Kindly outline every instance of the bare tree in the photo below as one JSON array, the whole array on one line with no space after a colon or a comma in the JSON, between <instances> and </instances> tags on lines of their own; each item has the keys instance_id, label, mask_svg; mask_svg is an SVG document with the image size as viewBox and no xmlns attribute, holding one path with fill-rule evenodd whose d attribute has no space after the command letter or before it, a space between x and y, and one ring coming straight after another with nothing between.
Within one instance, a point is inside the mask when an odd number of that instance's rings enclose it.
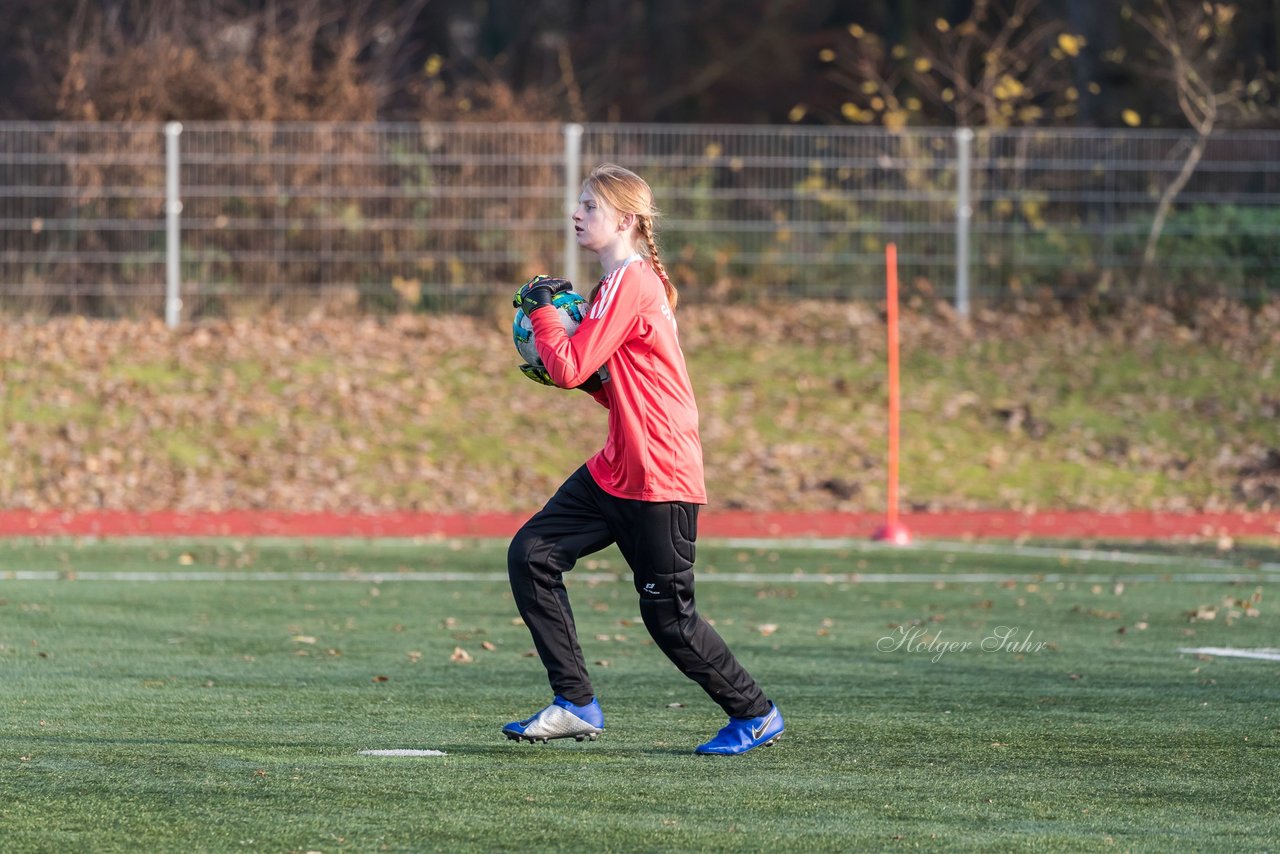
<instances>
[{"instance_id":1,"label":"bare tree","mask_svg":"<svg viewBox=\"0 0 1280 854\"><path fill-rule=\"evenodd\" d=\"M1203 155L1211 135L1224 121L1242 115L1247 107L1255 106L1262 91L1261 80L1246 82L1230 58L1238 22L1234 4L1185 1L1176 4L1170 0L1149 0L1142 4L1126 5L1122 11L1124 17L1138 25L1152 40L1149 73L1157 79L1164 79L1171 85L1181 114L1195 134L1183 157L1181 168L1162 192L1146 239L1136 287L1139 295L1147 291L1150 270L1156 258L1158 243L1174 203L1193 175Z\"/></svg>"}]
</instances>

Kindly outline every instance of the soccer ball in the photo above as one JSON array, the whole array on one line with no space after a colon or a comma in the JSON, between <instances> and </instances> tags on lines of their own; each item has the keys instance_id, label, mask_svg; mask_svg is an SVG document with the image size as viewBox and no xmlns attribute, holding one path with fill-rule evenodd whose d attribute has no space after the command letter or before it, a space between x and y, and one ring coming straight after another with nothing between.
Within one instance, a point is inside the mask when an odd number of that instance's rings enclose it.
<instances>
[{"instance_id":1,"label":"soccer ball","mask_svg":"<svg viewBox=\"0 0 1280 854\"><path fill-rule=\"evenodd\" d=\"M551 305L558 311L562 323L568 335L572 336L585 317L588 301L578 293L571 291L554 294ZM513 338L517 352L528 364L539 367L544 366L534 343L534 331L530 321L522 309L517 309L513 322Z\"/></svg>"}]
</instances>

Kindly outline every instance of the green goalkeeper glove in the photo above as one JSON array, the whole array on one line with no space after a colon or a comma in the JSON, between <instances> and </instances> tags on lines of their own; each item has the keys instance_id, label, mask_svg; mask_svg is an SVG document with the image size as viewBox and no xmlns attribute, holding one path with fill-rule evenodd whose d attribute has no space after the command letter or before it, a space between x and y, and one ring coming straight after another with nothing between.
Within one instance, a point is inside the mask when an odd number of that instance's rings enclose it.
<instances>
[{"instance_id":1,"label":"green goalkeeper glove","mask_svg":"<svg viewBox=\"0 0 1280 854\"><path fill-rule=\"evenodd\" d=\"M543 385L555 387L555 383L551 378L546 368L542 366L537 366L525 363L518 366L520 371L529 379Z\"/></svg>"},{"instance_id":2,"label":"green goalkeeper glove","mask_svg":"<svg viewBox=\"0 0 1280 854\"><path fill-rule=\"evenodd\" d=\"M543 385L556 387L556 383L551 378L546 368L542 366L536 366L526 363L518 366L520 371L529 379ZM593 394L597 393L603 389L602 374L604 369L600 370L577 387L577 389Z\"/></svg>"},{"instance_id":3,"label":"green goalkeeper glove","mask_svg":"<svg viewBox=\"0 0 1280 854\"><path fill-rule=\"evenodd\" d=\"M527 317L535 310L544 306L551 306L553 298L556 294L572 291L572 284L566 279L546 276L541 274L534 277L522 286L513 298L513 306L522 310Z\"/></svg>"}]
</instances>

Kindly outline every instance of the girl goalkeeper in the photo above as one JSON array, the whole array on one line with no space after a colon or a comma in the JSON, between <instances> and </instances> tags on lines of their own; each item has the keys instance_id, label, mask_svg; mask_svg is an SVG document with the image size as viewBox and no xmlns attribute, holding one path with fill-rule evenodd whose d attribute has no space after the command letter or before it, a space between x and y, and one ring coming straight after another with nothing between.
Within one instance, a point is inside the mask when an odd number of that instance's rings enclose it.
<instances>
[{"instance_id":1,"label":"girl goalkeeper","mask_svg":"<svg viewBox=\"0 0 1280 854\"><path fill-rule=\"evenodd\" d=\"M519 611L530 631L555 695L553 702L526 720L506 724L503 731L510 739L536 741L570 737L593 740L603 731L604 719L585 666L563 577L581 557L616 543L631 569L643 620L654 641L682 673L699 684L730 718L726 726L695 751L704 754L739 754L776 741L785 728L779 711L695 608L693 568L699 506L706 503L697 409L672 314L678 295L663 267L654 238L654 210L650 186L634 172L609 163L595 168L585 180L572 220L579 246L597 253L604 275L591 293L586 317L571 338L550 306L555 294L572 289L566 280L538 276L522 287L513 302L528 315L545 368L522 366L524 373L543 383L586 390L609 411L605 447L581 466L515 535L508 552L509 579Z\"/></svg>"}]
</instances>

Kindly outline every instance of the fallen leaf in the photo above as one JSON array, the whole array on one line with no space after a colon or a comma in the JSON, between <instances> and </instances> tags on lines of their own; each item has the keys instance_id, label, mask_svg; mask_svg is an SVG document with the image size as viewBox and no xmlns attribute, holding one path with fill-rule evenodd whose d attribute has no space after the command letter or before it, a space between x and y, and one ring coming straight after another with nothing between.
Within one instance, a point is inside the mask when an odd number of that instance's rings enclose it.
<instances>
[{"instance_id":1,"label":"fallen leaf","mask_svg":"<svg viewBox=\"0 0 1280 854\"><path fill-rule=\"evenodd\" d=\"M474 660L471 654L461 647L455 647L450 660L455 663L464 664L470 663Z\"/></svg>"}]
</instances>

